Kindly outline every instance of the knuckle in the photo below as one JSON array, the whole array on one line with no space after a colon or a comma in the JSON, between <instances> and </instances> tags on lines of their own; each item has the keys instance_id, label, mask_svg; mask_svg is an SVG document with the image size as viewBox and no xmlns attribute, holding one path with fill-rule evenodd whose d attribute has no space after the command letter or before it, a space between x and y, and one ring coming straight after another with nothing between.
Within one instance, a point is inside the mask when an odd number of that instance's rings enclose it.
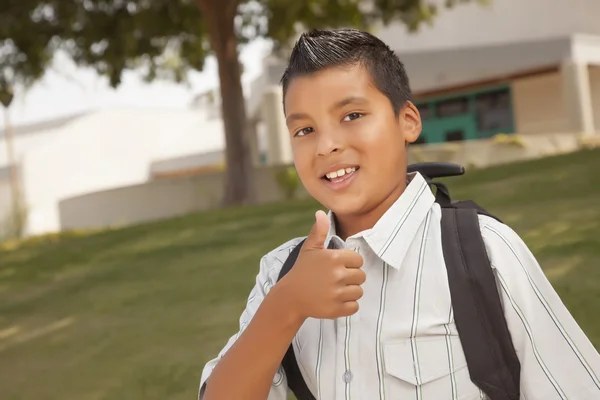
<instances>
[{"instance_id":1,"label":"knuckle","mask_svg":"<svg viewBox=\"0 0 600 400\"><path fill-rule=\"evenodd\" d=\"M341 261L340 260L340 253L341 252L333 250L335 251L331 251L327 254L329 254L330 260L337 262Z\"/></svg>"},{"instance_id":2,"label":"knuckle","mask_svg":"<svg viewBox=\"0 0 600 400\"><path fill-rule=\"evenodd\" d=\"M346 276L346 273L345 268L341 267L339 267L334 269L333 274L334 278L336 282L340 282L344 280Z\"/></svg>"}]
</instances>

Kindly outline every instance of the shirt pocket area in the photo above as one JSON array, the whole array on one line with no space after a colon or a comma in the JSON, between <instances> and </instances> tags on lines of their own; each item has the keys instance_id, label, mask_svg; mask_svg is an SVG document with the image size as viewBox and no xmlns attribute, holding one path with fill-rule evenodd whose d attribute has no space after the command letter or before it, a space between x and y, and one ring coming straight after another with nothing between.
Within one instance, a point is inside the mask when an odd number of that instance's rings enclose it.
<instances>
[{"instance_id":1,"label":"shirt pocket area","mask_svg":"<svg viewBox=\"0 0 600 400\"><path fill-rule=\"evenodd\" d=\"M383 343L384 367L393 385L411 386L422 393L423 398L434 398L438 400L478 400L482 399L480 390L470 380L466 359L458 336L437 336L435 337L419 337L412 339L397 339Z\"/></svg>"}]
</instances>

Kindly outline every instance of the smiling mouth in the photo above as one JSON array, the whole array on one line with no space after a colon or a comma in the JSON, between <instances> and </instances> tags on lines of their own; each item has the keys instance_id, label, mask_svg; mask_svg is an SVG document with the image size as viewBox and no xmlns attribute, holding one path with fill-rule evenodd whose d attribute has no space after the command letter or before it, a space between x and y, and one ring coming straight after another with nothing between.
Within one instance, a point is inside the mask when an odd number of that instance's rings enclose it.
<instances>
[{"instance_id":1,"label":"smiling mouth","mask_svg":"<svg viewBox=\"0 0 600 400\"><path fill-rule=\"evenodd\" d=\"M327 181L336 183L338 182L342 182L350 177L361 168L357 166L355 167L351 167L340 169L336 171L328 173L321 178Z\"/></svg>"}]
</instances>

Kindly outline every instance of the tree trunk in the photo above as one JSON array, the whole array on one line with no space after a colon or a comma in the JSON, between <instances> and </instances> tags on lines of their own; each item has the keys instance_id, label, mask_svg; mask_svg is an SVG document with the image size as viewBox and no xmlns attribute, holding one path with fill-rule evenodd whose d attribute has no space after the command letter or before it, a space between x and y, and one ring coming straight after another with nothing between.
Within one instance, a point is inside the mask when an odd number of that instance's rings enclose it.
<instances>
[{"instance_id":1,"label":"tree trunk","mask_svg":"<svg viewBox=\"0 0 600 400\"><path fill-rule=\"evenodd\" d=\"M255 199L254 195L251 153L249 146L245 102L241 80L241 72L237 49L237 39L234 27L234 19L237 9L237 0L198 0L198 4L203 14L205 23L207 24L210 42L217 59L220 82L220 88L222 103L222 117L224 125L226 146L226 166L223 204L228 205L253 203Z\"/></svg>"}]
</instances>

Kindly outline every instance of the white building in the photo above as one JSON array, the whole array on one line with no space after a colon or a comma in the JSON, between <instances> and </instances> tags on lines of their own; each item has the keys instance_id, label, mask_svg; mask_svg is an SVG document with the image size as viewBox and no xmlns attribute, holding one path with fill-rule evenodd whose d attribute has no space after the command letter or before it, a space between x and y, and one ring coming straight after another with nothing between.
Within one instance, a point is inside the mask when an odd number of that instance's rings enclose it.
<instances>
[{"instance_id":1,"label":"white building","mask_svg":"<svg viewBox=\"0 0 600 400\"><path fill-rule=\"evenodd\" d=\"M209 118L206 113L196 109L180 111L162 110L116 109L86 113L45 123L19 127L14 130L14 143L27 215L25 230L26 235L38 234L60 230L58 210L58 202L62 199L82 194L142 183L154 175L181 169L176 161L191 155L194 159L194 166L211 165L221 160L213 152L221 152L224 147L223 125L220 118ZM10 185L5 151L0 154L0 208L4 220L10 211ZM0 148L5 150L4 132L0 132Z\"/></svg>"}]
</instances>

